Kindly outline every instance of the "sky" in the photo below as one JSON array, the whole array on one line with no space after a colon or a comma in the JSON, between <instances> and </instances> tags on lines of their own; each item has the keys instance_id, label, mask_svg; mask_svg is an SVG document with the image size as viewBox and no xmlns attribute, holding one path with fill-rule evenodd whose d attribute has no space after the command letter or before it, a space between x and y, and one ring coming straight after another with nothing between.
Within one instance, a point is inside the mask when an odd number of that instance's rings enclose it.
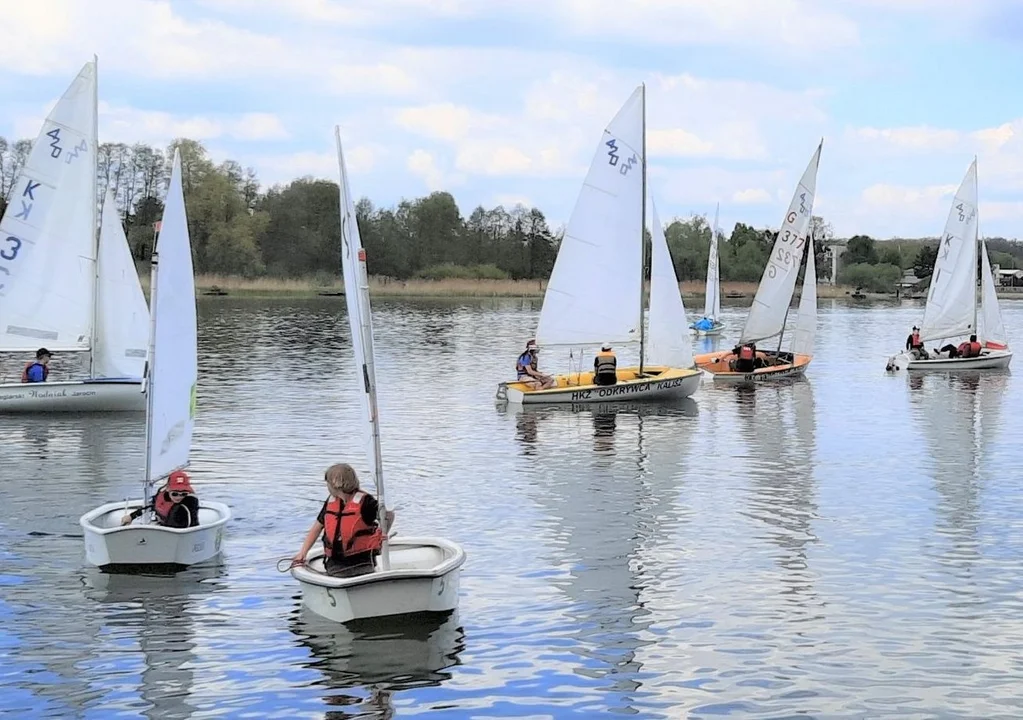
<instances>
[{"instance_id":1,"label":"sky","mask_svg":"<svg viewBox=\"0 0 1023 720\"><path fill-rule=\"evenodd\" d=\"M100 142L142 142L163 146L179 135L203 141L214 160L233 159L255 168L265 185L307 175L337 179L332 127L340 124L354 194L385 207L438 190L450 191L466 216L476 205L538 206L555 227L566 222L603 129L639 83L647 83L648 186L662 219L712 213L720 202L721 225L779 226L799 177L822 137L824 142L814 211L833 225L836 236L919 237L940 234L954 193L975 154L978 158L982 235L1018 237L1023 216L1023 93L1015 81L1023 64L1023 3L1013 0L170 0L0 0L0 135L33 138L54 102L93 54L99 57Z\"/></svg>"}]
</instances>

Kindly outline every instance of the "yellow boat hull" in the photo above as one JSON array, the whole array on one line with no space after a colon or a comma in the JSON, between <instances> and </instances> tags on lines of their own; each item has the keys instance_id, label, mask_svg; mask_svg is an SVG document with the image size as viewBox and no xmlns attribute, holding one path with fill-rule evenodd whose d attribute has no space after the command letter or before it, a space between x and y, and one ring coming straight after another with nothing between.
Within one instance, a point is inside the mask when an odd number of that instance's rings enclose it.
<instances>
[{"instance_id":1,"label":"yellow boat hull","mask_svg":"<svg viewBox=\"0 0 1023 720\"><path fill-rule=\"evenodd\" d=\"M527 382L507 382L499 385L496 397L497 402L529 404L553 404L606 403L618 400L632 402L674 400L688 397L699 387L702 375L696 368L669 368L661 366L644 366L643 377L639 376L639 367L617 368L618 383L610 386L601 386L593 384L593 371L588 371L554 376L555 387L543 390L532 389Z\"/></svg>"},{"instance_id":2,"label":"yellow boat hull","mask_svg":"<svg viewBox=\"0 0 1023 720\"><path fill-rule=\"evenodd\" d=\"M781 353L780 357L789 362L760 368L748 373L732 371L727 360L732 355L730 351L720 351L716 352L697 355L694 359L698 368L710 374L715 382L736 383L750 383L769 382L803 375L806 369L813 356L787 353ZM773 352L766 352L767 355L776 357L780 354Z\"/></svg>"}]
</instances>

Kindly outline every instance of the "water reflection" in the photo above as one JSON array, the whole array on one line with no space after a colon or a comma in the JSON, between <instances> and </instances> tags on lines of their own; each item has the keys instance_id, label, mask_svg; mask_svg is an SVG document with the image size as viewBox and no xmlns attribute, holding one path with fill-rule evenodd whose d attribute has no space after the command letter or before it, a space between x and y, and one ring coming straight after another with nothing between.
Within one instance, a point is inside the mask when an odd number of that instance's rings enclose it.
<instances>
[{"instance_id":1,"label":"water reflection","mask_svg":"<svg viewBox=\"0 0 1023 720\"><path fill-rule=\"evenodd\" d=\"M105 614L108 618L97 640L110 636L135 639L142 656L143 668L140 674L139 693L146 706L143 715L152 720L184 720L192 717L201 707L193 699L197 684L206 684L195 673L199 638L216 632L216 619L197 610L203 598L222 588L222 579L228 574L225 567L193 568L176 575L118 575L89 570L82 578L85 597L94 602L106 605Z\"/></svg>"},{"instance_id":2,"label":"water reflection","mask_svg":"<svg viewBox=\"0 0 1023 720\"><path fill-rule=\"evenodd\" d=\"M815 468L815 403L812 383L804 378L789 383L751 388L735 387L738 414L747 446L756 463L750 474L750 502L742 513L766 526L765 537L781 551L775 558L783 572L780 577L782 592L795 619L808 619L817 615L821 604L814 590L815 574L809 565L808 547L817 541L812 525L817 518Z\"/></svg>"},{"instance_id":3,"label":"water reflection","mask_svg":"<svg viewBox=\"0 0 1023 720\"><path fill-rule=\"evenodd\" d=\"M358 717L391 718L395 713L394 693L406 690L436 687L452 677L446 670L459 664L459 655L465 648L464 633L459 624L457 611L443 618L433 615L411 616L383 621L375 620L341 626L326 621L303 607L292 612L289 625L299 644L310 651L314 659L309 666L323 674L322 685L330 690L323 698L325 706L344 709L327 711L323 717L334 719Z\"/></svg>"},{"instance_id":4,"label":"water reflection","mask_svg":"<svg viewBox=\"0 0 1023 720\"><path fill-rule=\"evenodd\" d=\"M698 405L690 399L670 406L636 403L519 410L519 417L532 416L534 438L529 444L536 472L547 480L535 498L556 523L557 554L567 565L567 576L556 579L553 584L564 592L575 644L574 655L583 661L575 666L576 683L595 685L601 692L600 704L616 712L634 713L655 703L642 687L646 676L636 656L639 649L652 641L644 634L651 622L643 597L647 567L657 567L646 556L647 547L658 542L665 526L679 523L673 500L679 492L678 471L687 464L692 430L698 414ZM565 451L570 445L577 448L572 455ZM578 447L588 448L581 456Z\"/></svg>"}]
</instances>

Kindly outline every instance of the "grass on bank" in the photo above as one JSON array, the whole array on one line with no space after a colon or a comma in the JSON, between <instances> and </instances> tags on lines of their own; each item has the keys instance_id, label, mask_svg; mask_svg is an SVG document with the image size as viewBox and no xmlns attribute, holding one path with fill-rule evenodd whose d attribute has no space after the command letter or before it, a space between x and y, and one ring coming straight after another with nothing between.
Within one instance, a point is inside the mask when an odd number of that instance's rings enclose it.
<instances>
[{"instance_id":1,"label":"grass on bank","mask_svg":"<svg viewBox=\"0 0 1023 720\"><path fill-rule=\"evenodd\" d=\"M547 281L529 280L447 278L398 280L389 278L372 277L370 281L371 295L378 297L493 298L543 298ZM344 291L340 279L329 283L317 278L284 278L264 277L252 278L207 274L196 275L197 294L212 295L222 294L228 297L290 297L297 298L339 294ZM721 290L724 303L729 304L728 293L740 293L743 297L734 300L750 302L757 289L757 282L721 282ZM841 286L819 285L817 290L819 298L842 298L852 294L853 288ZM705 282L693 281L681 283L682 295L687 301L705 295ZM141 273L142 285L148 297L149 290L149 274Z\"/></svg>"}]
</instances>

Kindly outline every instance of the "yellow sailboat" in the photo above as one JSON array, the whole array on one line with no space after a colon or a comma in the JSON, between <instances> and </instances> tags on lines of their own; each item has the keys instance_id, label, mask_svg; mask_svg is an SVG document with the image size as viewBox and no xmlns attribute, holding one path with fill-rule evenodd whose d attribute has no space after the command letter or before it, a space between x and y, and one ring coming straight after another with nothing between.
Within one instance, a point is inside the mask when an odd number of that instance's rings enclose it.
<instances>
[{"instance_id":1,"label":"yellow sailboat","mask_svg":"<svg viewBox=\"0 0 1023 720\"><path fill-rule=\"evenodd\" d=\"M646 162L645 85L637 88L604 131L571 216L546 291L535 340L546 362L566 362L567 371L553 376L553 387L541 388L527 379L500 383L496 396L497 402L528 403L581 403L678 399L692 394L699 386L701 375L694 365L684 307L667 244L654 207L652 239L649 330L644 326L643 291L644 229L646 222ZM596 386L591 364L596 350L607 344L620 353L638 347L638 365L617 368L617 383Z\"/></svg>"}]
</instances>

